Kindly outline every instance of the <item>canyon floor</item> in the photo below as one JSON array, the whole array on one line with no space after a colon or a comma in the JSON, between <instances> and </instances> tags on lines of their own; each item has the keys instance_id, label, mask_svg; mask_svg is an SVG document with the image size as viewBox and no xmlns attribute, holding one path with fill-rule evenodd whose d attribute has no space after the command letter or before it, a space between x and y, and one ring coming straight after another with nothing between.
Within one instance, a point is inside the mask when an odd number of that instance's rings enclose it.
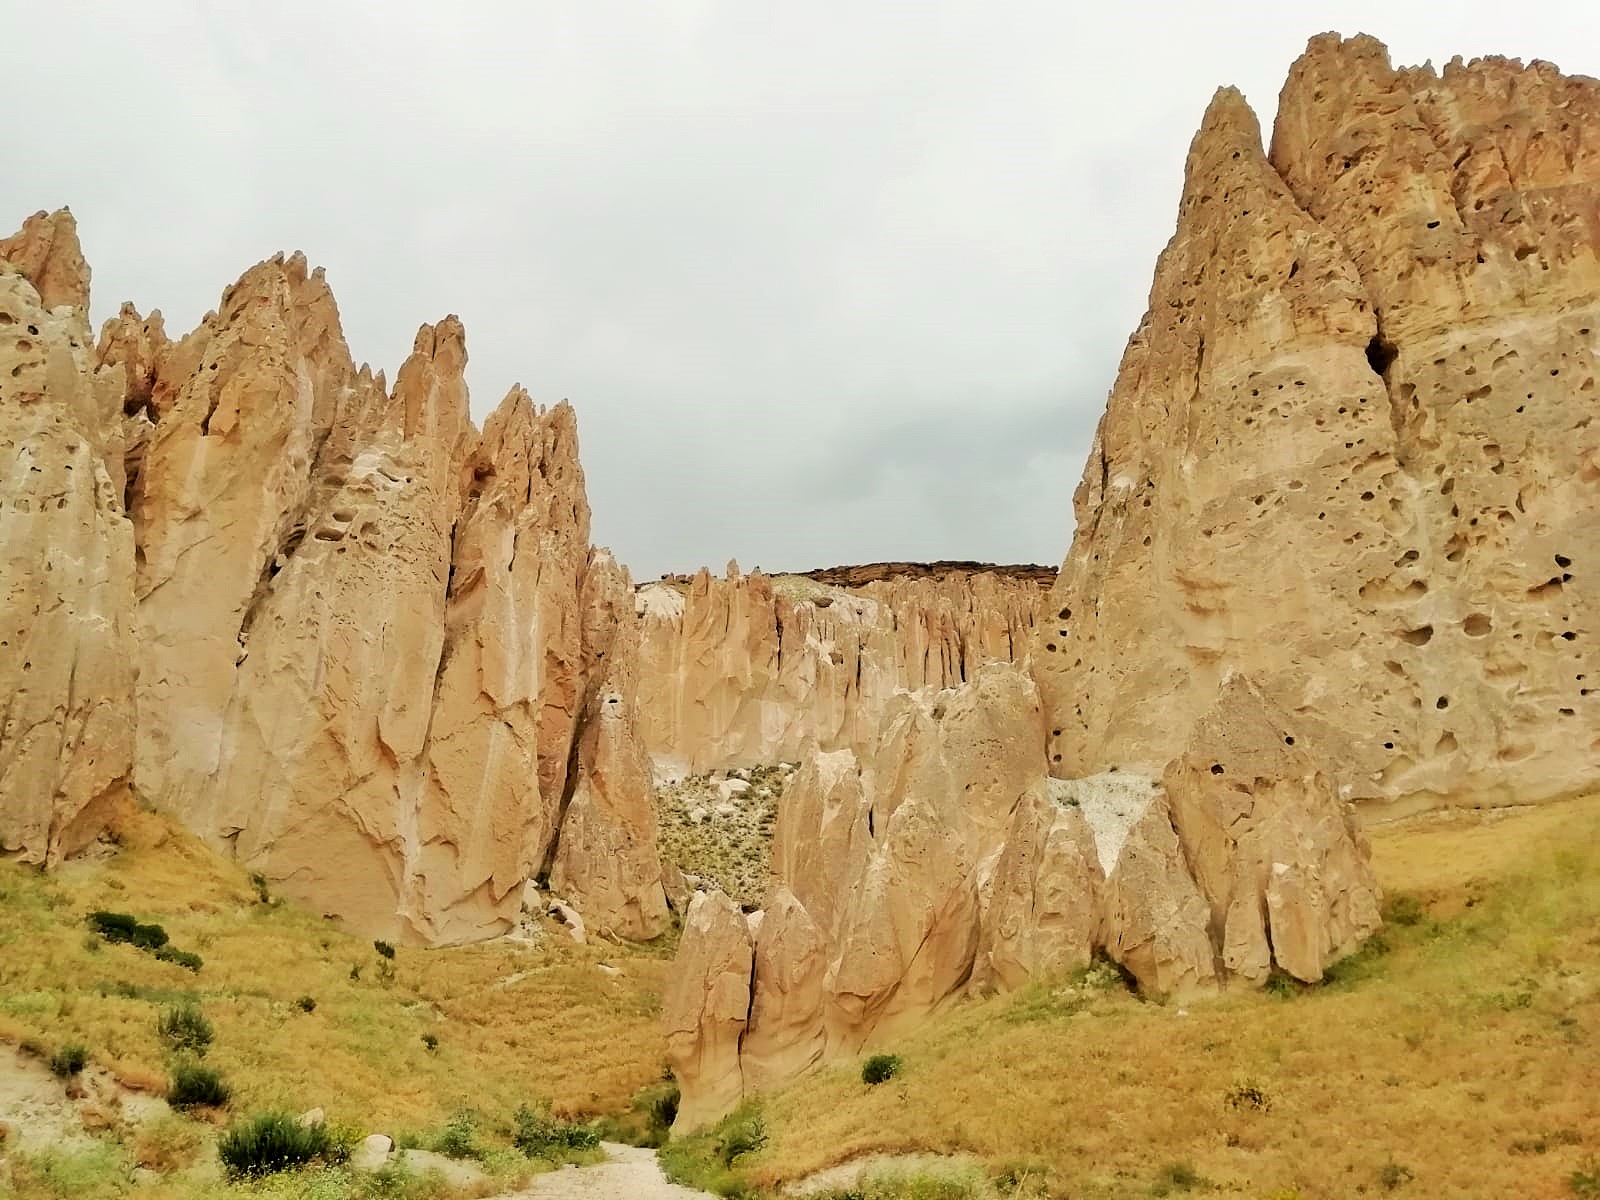
<instances>
[{"instance_id":1,"label":"canyon floor","mask_svg":"<svg viewBox=\"0 0 1600 1200\"><path fill-rule=\"evenodd\" d=\"M903 1064L887 1084L863 1085L858 1062L833 1063L700 1135L672 1139L662 1160L679 1183L725 1195L759 1196L831 1168L820 1196L1129 1198L1181 1194L1307 1200L1368 1196L1573 1197L1600 1193L1600 796L1526 809L1438 814L1370 831L1389 916L1383 936L1317 988L1285 983L1182 1007L1140 1002L1111 967L957 1005L888 1047ZM142 814L124 821L116 845L51 875L0 863L0 1038L33 1067L26 1088L0 1088L0 1189L20 1197L381 1196L515 1195L533 1197L634 1195L657 1168L646 1153L555 1172L510 1150L511 1116L519 1105L542 1106L617 1140L659 1141L647 1114L665 1089L657 1012L671 946L575 945L559 926L534 919L528 939L433 951L399 947L393 956L270 894L164 821ZM428 1177L324 1171L235 1186L220 1181L213 1144L228 1121L268 1108L298 1113L319 1106L335 1128L389 1133L402 1145L477 1155L477 1175L455 1186ZM227 1109L173 1113L160 1101L173 1060L156 1027L163 1010L195 1002L216 1029L207 1058L234 1089ZM200 971L92 935L84 917L98 908L127 912L164 926L173 944L202 957ZM41 1064L74 1042L90 1057L75 1089L48 1077ZM840 1163L887 1154L877 1176L853 1183Z\"/></svg>"}]
</instances>

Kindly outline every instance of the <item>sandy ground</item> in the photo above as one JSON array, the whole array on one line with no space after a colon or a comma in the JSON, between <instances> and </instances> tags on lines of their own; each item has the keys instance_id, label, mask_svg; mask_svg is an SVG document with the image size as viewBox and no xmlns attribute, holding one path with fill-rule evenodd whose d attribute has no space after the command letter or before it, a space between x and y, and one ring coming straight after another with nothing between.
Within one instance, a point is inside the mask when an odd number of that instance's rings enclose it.
<instances>
[{"instance_id":1,"label":"sandy ground","mask_svg":"<svg viewBox=\"0 0 1600 1200\"><path fill-rule=\"evenodd\" d=\"M688 1189L668 1182L662 1172L654 1151L610 1142L602 1144L611 1160L595 1166L561 1169L539 1176L525 1189L500 1198L504 1200L711 1200L709 1193Z\"/></svg>"}]
</instances>

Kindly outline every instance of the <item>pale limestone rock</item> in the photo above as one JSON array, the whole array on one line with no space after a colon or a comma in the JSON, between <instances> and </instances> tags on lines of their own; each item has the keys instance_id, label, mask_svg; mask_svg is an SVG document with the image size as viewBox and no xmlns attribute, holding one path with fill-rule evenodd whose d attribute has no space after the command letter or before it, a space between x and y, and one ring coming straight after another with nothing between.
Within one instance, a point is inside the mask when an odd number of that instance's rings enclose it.
<instances>
[{"instance_id":1,"label":"pale limestone rock","mask_svg":"<svg viewBox=\"0 0 1600 1200\"><path fill-rule=\"evenodd\" d=\"M1329 962L1354 948L1380 926L1379 893L1366 844L1327 770L1306 748L1306 738L1290 715L1274 708L1244 676L1226 682L1215 708L1196 725L1190 751L1168 765L1163 782L1189 865L1211 908L1211 935L1227 972L1263 983L1274 964L1303 981L1318 981Z\"/></svg>"},{"instance_id":2,"label":"pale limestone rock","mask_svg":"<svg viewBox=\"0 0 1600 1200\"><path fill-rule=\"evenodd\" d=\"M750 1023L740 1047L744 1090L752 1093L784 1084L821 1059L826 1043L823 1021L823 980L827 965L828 945L824 933L789 889L779 884L768 898L755 940Z\"/></svg>"},{"instance_id":3,"label":"pale limestone rock","mask_svg":"<svg viewBox=\"0 0 1600 1200\"><path fill-rule=\"evenodd\" d=\"M93 841L128 790L133 748L134 641L131 614L135 543L120 489L122 370L96 370L87 327L88 271L79 252L71 216L64 211L30 218L21 233L0 243L0 485L0 720L0 851L19 852L25 862L53 863Z\"/></svg>"},{"instance_id":4,"label":"pale limestone rock","mask_svg":"<svg viewBox=\"0 0 1600 1200\"><path fill-rule=\"evenodd\" d=\"M274 258L253 268L224 293L220 309L160 357L149 406L160 415L143 453L130 504L140 550L138 579L139 711L135 781L140 792L210 838L227 837L232 826L215 820L220 808L239 807L217 797L215 779L222 765L228 708L240 685L242 648L262 590L269 587L293 543L309 535L307 512L316 488L316 456L342 412L355 375L326 282L299 256Z\"/></svg>"},{"instance_id":5,"label":"pale limestone rock","mask_svg":"<svg viewBox=\"0 0 1600 1200\"><path fill-rule=\"evenodd\" d=\"M1285 85L1269 162L1254 119L1236 92L1219 92L1191 149L1177 232L1158 263L1147 316L1129 344L1076 499L1077 529L1032 660L1050 720L1052 773L1074 777L1118 766L1156 774L1179 753L1230 671L1247 673L1277 705L1348 738L1351 797L1382 814L1439 803L1531 801L1593 787L1600 775L1600 699L1594 659L1600 489L1600 424L1592 420L1600 365L1600 230L1591 219L1600 189L1600 83L1499 59L1395 71L1376 41L1316 37Z\"/></svg>"},{"instance_id":6,"label":"pale limestone rock","mask_svg":"<svg viewBox=\"0 0 1600 1200\"><path fill-rule=\"evenodd\" d=\"M1189 872L1164 793L1151 784L1145 802L1113 839L1118 843L1117 857L1106 871L1103 918L1107 953L1137 979L1141 991L1163 999L1177 999L1214 990L1218 980L1213 947L1208 933L1210 910ZM1092 825L1100 821L1113 828L1123 819L1122 809L1110 816L1102 794L1085 795L1080 803Z\"/></svg>"},{"instance_id":7,"label":"pale limestone rock","mask_svg":"<svg viewBox=\"0 0 1600 1200\"><path fill-rule=\"evenodd\" d=\"M727 1112L744 1093L738 1046L750 1019L753 948L747 923L737 905L720 891L697 894L689 906L676 963L662 1004L668 1060L683 1088L674 1130L690 1131Z\"/></svg>"},{"instance_id":8,"label":"pale limestone rock","mask_svg":"<svg viewBox=\"0 0 1600 1200\"><path fill-rule=\"evenodd\" d=\"M565 926L572 940L578 944L586 944L588 940L586 926L581 914L569 904L559 900L553 900L548 912Z\"/></svg>"},{"instance_id":9,"label":"pale limestone rock","mask_svg":"<svg viewBox=\"0 0 1600 1200\"><path fill-rule=\"evenodd\" d=\"M634 698L637 693L637 632L632 617L632 586L626 571L605 551L593 552L585 578L585 658L600 683L588 703L578 736L577 773L551 872L551 886L572 898L596 930L638 940L653 938L666 929L669 919L657 843L651 766L638 733Z\"/></svg>"},{"instance_id":10,"label":"pale limestone rock","mask_svg":"<svg viewBox=\"0 0 1600 1200\"><path fill-rule=\"evenodd\" d=\"M853 751L845 750L813 753L792 777L779 804L772 856L772 876L794 895L818 927L831 938L836 931L839 912L872 852L872 832L869 828L869 809L860 765Z\"/></svg>"},{"instance_id":11,"label":"pale limestone rock","mask_svg":"<svg viewBox=\"0 0 1600 1200\"><path fill-rule=\"evenodd\" d=\"M355 1171L375 1171L385 1164L394 1147L393 1139L384 1134L375 1133L367 1136L351 1155L350 1168Z\"/></svg>"},{"instance_id":12,"label":"pale limestone rock","mask_svg":"<svg viewBox=\"0 0 1600 1200\"><path fill-rule=\"evenodd\" d=\"M1104 880L1091 827L1079 808L1057 799L1055 788L1049 794L1030 792L1019 802L1003 847L994 855L980 888L979 946L972 981L978 987L1015 988L1034 976L1054 977L1088 964L1101 939L1101 890Z\"/></svg>"},{"instance_id":13,"label":"pale limestone rock","mask_svg":"<svg viewBox=\"0 0 1600 1200\"><path fill-rule=\"evenodd\" d=\"M1014 575L1001 568L927 575L877 575L855 586L842 586L802 577L734 573L722 580L703 571L691 579L642 585L636 600L641 623L641 725L647 747L658 764L681 774L800 758L811 748L869 748L900 691L958 686L990 661L1024 661L1043 587L1039 574Z\"/></svg>"}]
</instances>

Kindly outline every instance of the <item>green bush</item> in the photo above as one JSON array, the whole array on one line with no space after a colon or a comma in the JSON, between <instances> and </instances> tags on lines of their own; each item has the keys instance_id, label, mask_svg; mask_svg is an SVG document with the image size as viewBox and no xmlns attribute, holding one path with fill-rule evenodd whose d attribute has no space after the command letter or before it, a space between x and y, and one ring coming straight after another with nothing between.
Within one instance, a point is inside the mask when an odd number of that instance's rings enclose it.
<instances>
[{"instance_id":1,"label":"green bush","mask_svg":"<svg viewBox=\"0 0 1600 1200\"><path fill-rule=\"evenodd\" d=\"M318 1161L337 1164L348 1159L348 1147L322 1125L302 1126L290 1114L269 1112L252 1116L230 1127L218 1142L219 1155L228 1174L235 1178L268 1175Z\"/></svg>"},{"instance_id":2,"label":"green bush","mask_svg":"<svg viewBox=\"0 0 1600 1200\"><path fill-rule=\"evenodd\" d=\"M899 1071L902 1061L898 1055L876 1054L869 1057L862 1066L861 1077L864 1084L875 1085L893 1078Z\"/></svg>"},{"instance_id":3,"label":"green bush","mask_svg":"<svg viewBox=\"0 0 1600 1200\"><path fill-rule=\"evenodd\" d=\"M154 950L154 955L159 961L171 962L184 967L197 973L203 967L203 959L198 954L177 949L169 945L164 945Z\"/></svg>"},{"instance_id":4,"label":"green bush","mask_svg":"<svg viewBox=\"0 0 1600 1200\"><path fill-rule=\"evenodd\" d=\"M524 1105L519 1107L514 1116L513 1143L526 1157L556 1161L597 1148L600 1140L598 1131L588 1126L555 1118L544 1105L534 1108Z\"/></svg>"},{"instance_id":5,"label":"green bush","mask_svg":"<svg viewBox=\"0 0 1600 1200\"><path fill-rule=\"evenodd\" d=\"M175 1109L186 1109L194 1107L221 1107L227 1104L231 1096L231 1090L217 1070L197 1063L179 1062L173 1066L167 1095L168 1103Z\"/></svg>"},{"instance_id":6,"label":"green bush","mask_svg":"<svg viewBox=\"0 0 1600 1200\"><path fill-rule=\"evenodd\" d=\"M1590 1155L1567 1178L1568 1189L1574 1197L1587 1198L1600 1198L1600 1157Z\"/></svg>"},{"instance_id":7,"label":"green bush","mask_svg":"<svg viewBox=\"0 0 1600 1200\"><path fill-rule=\"evenodd\" d=\"M1386 1191L1393 1191L1414 1180L1414 1172L1409 1168L1391 1160L1379 1171L1379 1182Z\"/></svg>"},{"instance_id":8,"label":"green bush","mask_svg":"<svg viewBox=\"0 0 1600 1200\"><path fill-rule=\"evenodd\" d=\"M1399 893L1387 897L1383 905L1382 918L1387 923L1408 927L1419 925L1426 917L1426 910L1419 897L1408 893Z\"/></svg>"},{"instance_id":9,"label":"green bush","mask_svg":"<svg viewBox=\"0 0 1600 1200\"><path fill-rule=\"evenodd\" d=\"M430 1150L454 1159L479 1159L486 1153L485 1148L478 1143L476 1136L476 1120L470 1112L462 1109L454 1115L441 1132L431 1140Z\"/></svg>"},{"instance_id":10,"label":"green bush","mask_svg":"<svg viewBox=\"0 0 1600 1200\"><path fill-rule=\"evenodd\" d=\"M84 1069L88 1060L88 1050L83 1044L73 1043L63 1047L50 1057L48 1064L51 1073L61 1078L69 1078L78 1074Z\"/></svg>"},{"instance_id":11,"label":"green bush","mask_svg":"<svg viewBox=\"0 0 1600 1200\"><path fill-rule=\"evenodd\" d=\"M265 876L259 873L252 873L249 877L252 886L256 892L260 903L270 905L272 901L269 884Z\"/></svg>"},{"instance_id":12,"label":"green bush","mask_svg":"<svg viewBox=\"0 0 1600 1200\"><path fill-rule=\"evenodd\" d=\"M107 941L115 943L129 943L141 949L155 951L166 945L169 937L163 928L156 924L142 924L131 914L100 910L89 913L87 920L91 928Z\"/></svg>"},{"instance_id":13,"label":"green bush","mask_svg":"<svg viewBox=\"0 0 1600 1200\"><path fill-rule=\"evenodd\" d=\"M388 960L393 960L396 955L395 947L389 942L382 940L375 940L373 944L376 951L380 956Z\"/></svg>"},{"instance_id":14,"label":"green bush","mask_svg":"<svg viewBox=\"0 0 1600 1200\"><path fill-rule=\"evenodd\" d=\"M191 1052L203 1058L214 1037L213 1026L196 1005L191 1003L172 1006L164 1009L158 1021L158 1033L174 1050Z\"/></svg>"},{"instance_id":15,"label":"green bush","mask_svg":"<svg viewBox=\"0 0 1600 1200\"><path fill-rule=\"evenodd\" d=\"M1160 1197L1168 1196L1175 1192L1187 1192L1207 1185L1207 1181L1190 1162L1180 1161L1164 1165L1158 1173L1153 1194Z\"/></svg>"},{"instance_id":16,"label":"green bush","mask_svg":"<svg viewBox=\"0 0 1600 1200\"><path fill-rule=\"evenodd\" d=\"M420 1037L427 1051L431 1053L437 1051L439 1044L439 1040L437 1036L431 1033L425 1033Z\"/></svg>"},{"instance_id":17,"label":"green bush","mask_svg":"<svg viewBox=\"0 0 1600 1200\"><path fill-rule=\"evenodd\" d=\"M295 1004L298 1009L303 1012L309 1014L314 1012L317 1006L317 1002L314 997L307 995L303 995L296 1000Z\"/></svg>"}]
</instances>

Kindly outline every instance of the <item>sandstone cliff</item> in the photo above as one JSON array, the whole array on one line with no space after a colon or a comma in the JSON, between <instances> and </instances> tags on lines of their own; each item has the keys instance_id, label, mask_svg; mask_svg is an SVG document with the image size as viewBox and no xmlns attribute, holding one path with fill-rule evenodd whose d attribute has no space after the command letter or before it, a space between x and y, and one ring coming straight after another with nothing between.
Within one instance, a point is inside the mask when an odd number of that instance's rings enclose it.
<instances>
[{"instance_id":1,"label":"sandstone cliff","mask_svg":"<svg viewBox=\"0 0 1600 1200\"><path fill-rule=\"evenodd\" d=\"M1104 951L1154 997L1208 994L1231 980L1262 984L1274 968L1310 983L1379 926L1377 888L1364 842L1314 747L1283 745L1282 716L1245 677L1233 676L1163 780L1122 772L1070 781L1048 779L1042 752L1046 732L1036 689L1026 674L1011 664L992 663L961 688L901 695L871 751L813 751L784 792L767 906L746 923L722 894L696 896L680 950L678 974L666 1008L670 1056L683 1089L682 1128L716 1117L745 1095L781 1084L820 1060L878 1046L967 990L1017 986L1032 975L1060 975Z\"/></svg>"},{"instance_id":2,"label":"sandstone cliff","mask_svg":"<svg viewBox=\"0 0 1600 1200\"><path fill-rule=\"evenodd\" d=\"M929 687L955 687L991 661L1025 662L1051 573L1047 569L991 567L985 563L883 564L774 577L741 573L733 563L724 579L703 571L696 576L643 585L638 593L641 634L640 708L643 739L663 774L680 776L710 769L798 759L813 744L826 749L870 744L888 716L897 693Z\"/></svg>"},{"instance_id":3,"label":"sandstone cliff","mask_svg":"<svg viewBox=\"0 0 1600 1200\"><path fill-rule=\"evenodd\" d=\"M1148 314L1129 344L1076 499L1077 534L1049 603L1033 663L1049 715L1051 773L1068 778L1118 767L1158 773L1182 749L1230 671L1249 674L1286 714L1284 735L1318 742L1351 795L1382 813L1447 802L1526 802L1593 786L1600 773L1600 691L1594 686L1599 576L1584 568L1600 556L1600 424L1594 420L1600 349L1600 83L1499 58L1397 71L1375 40L1316 37L1285 84L1269 159L1253 116L1235 91L1219 91L1191 148L1177 232L1158 262Z\"/></svg>"},{"instance_id":4,"label":"sandstone cliff","mask_svg":"<svg viewBox=\"0 0 1600 1200\"><path fill-rule=\"evenodd\" d=\"M119 365L97 370L87 316L89 278L70 213L35 214L13 238L0 241L0 851L18 851L26 861L52 863L92 841L128 787L133 760L134 662L133 617L134 536L123 505L121 421L125 373Z\"/></svg>"},{"instance_id":5,"label":"sandstone cliff","mask_svg":"<svg viewBox=\"0 0 1600 1200\"><path fill-rule=\"evenodd\" d=\"M631 693L637 643L628 576L592 547L572 408L539 409L516 387L477 434L468 416L465 335L455 317L423 328L393 387L351 361L327 282L299 256L274 258L249 270L191 335L170 343L159 318L124 306L94 347L87 330L87 274L68 213L36 217L0 248L6 389L0 437L25 470L5 473L5 592L0 674L11 695L0 731L0 839L34 859L55 859L96 836L109 806L131 786L294 896L378 936L435 943L493 936L515 923L524 885L556 859L567 892L599 929L648 938L666 926L648 774ZM575 844L560 843L570 813Z\"/></svg>"}]
</instances>

